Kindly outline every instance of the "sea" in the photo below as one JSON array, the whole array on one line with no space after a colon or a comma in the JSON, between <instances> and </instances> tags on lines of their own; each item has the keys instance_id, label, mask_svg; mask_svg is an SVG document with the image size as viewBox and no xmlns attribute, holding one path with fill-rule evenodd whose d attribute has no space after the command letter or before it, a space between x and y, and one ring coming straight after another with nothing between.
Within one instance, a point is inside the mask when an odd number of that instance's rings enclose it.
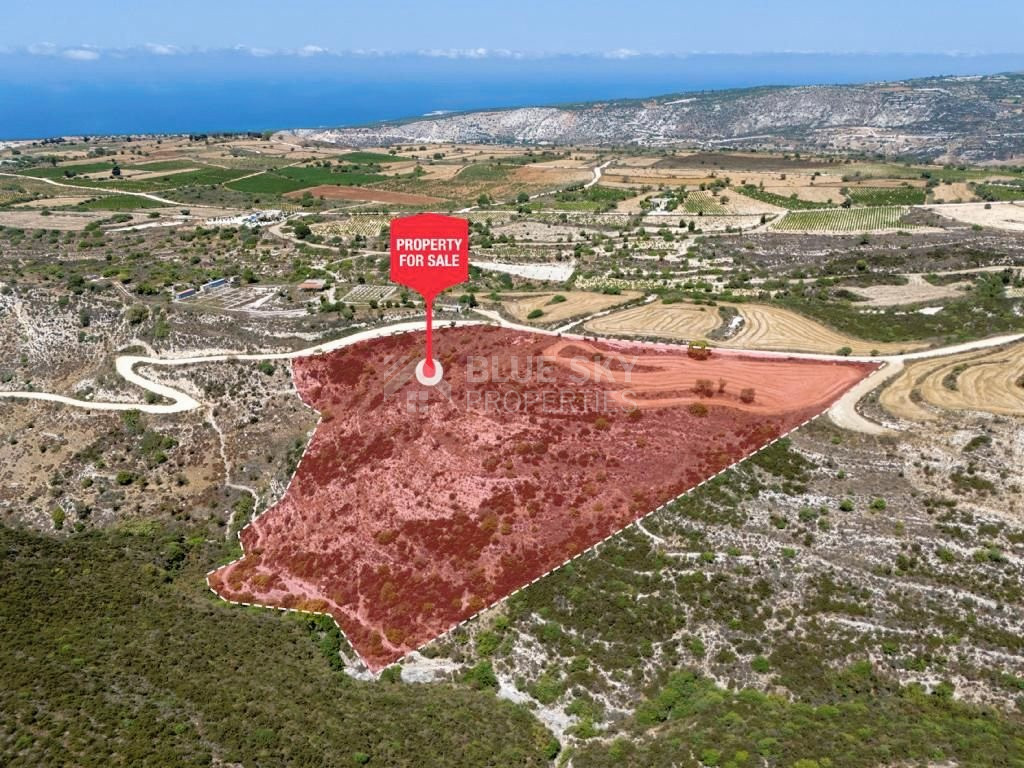
<instances>
[{"instance_id":1,"label":"sea","mask_svg":"<svg viewBox=\"0 0 1024 768\"><path fill-rule=\"evenodd\" d=\"M335 56L327 57L255 56L232 51L157 57L140 53L82 61L0 52L0 139L22 139L84 134L199 133L347 126L457 111L537 105L552 105L746 87L868 82L940 75L972 75L1024 70L1024 55L743 54L652 55L615 57L591 55L468 58L415 55Z\"/></svg>"}]
</instances>

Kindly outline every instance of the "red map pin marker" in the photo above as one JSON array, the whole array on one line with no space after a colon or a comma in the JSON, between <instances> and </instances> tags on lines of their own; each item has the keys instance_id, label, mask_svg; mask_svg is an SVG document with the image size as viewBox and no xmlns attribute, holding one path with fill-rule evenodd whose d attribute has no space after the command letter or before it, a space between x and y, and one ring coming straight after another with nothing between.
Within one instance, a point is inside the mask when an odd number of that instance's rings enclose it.
<instances>
[{"instance_id":1,"label":"red map pin marker","mask_svg":"<svg viewBox=\"0 0 1024 768\"><path fill-rule=\"evenodd\" d=\"M416 369L418 379L424 384L437 384L443 373L439 362L432 357L432 324L433 302L437 294L448 288L468 280L469 254L469 231L467 219L427 213L392 220L390 228L390 244L391 250L390 277L392 281L417 291L424 298L426 309L426 348L425 359Z\"/></svg>"}]
</instances>

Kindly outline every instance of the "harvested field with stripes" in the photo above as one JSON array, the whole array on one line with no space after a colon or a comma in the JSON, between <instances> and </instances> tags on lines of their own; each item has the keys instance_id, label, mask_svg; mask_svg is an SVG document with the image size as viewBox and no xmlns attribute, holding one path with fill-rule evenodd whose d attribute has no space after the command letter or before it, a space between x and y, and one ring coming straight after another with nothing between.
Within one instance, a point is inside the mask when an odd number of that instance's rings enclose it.
<instances>
[{"instance_id":1,"label":"harvested field with stripes","mask_svg":"<svg viewBox=\"0 0 1024 768\"><path fill-rule=\"evenodd\" d=\"M651 336L664 339L685 340L705 338L709 333L721 324L721 320L715 308L690 304L652 304L631 308L589 321L585 326L586 331L612 336Z\"/></svg>"},{"instance_id":2,"label":"harvested field with stripes","mask_svg":"<svg viewBox=\"0 0 1024 768\"><path fill-rule=\"evenodd\" d=\"M900 418L915 421L928 421L936 419L938 415L927 406L949 410L973 410L1005 415L1024 415L1024 343L1017 344L993 351L972 352L933 360L924 360L908 364L898 377L881 393L880 403L891 414Z\"/></svg>"},{"instance_id":3,"label":"harvested field with stripes","mask_svg":"<svg viewBox=\"0 0 1024 768\"><path fill-rule=\"evenodd\" d=\"M568 320L574 317L581 317L615 307L641 297L640 292L624 292L619 295L612 295L582 291L566 291L537 294L517 295L504 294L503 306L516 320L541 325ZM542 312L541 316L530 318L530 314L538 310ZM558 296L564 297L564 302L555 298Z\"/></svg>"},{"instance_id":4,"label":"harvested field with stripes","mask_svg":"<svg viewBox=\"0 0 1024 768\"><path fill-rule=\"evenodd\" d=\"M831 354L848 347L854 355L892 354L926 347L924 343L883 343L860 339L838 332L793 311L762 304L720 304L736 310L741 321L733 321L735 329L723 340L713 342L715 346ZM586 324L586 330L608 335L661 338L680 340L705 339L724 324L715 308L679 302L674 304L653 304L629 309L592 320Z\"/></svg>"}]
</instances>

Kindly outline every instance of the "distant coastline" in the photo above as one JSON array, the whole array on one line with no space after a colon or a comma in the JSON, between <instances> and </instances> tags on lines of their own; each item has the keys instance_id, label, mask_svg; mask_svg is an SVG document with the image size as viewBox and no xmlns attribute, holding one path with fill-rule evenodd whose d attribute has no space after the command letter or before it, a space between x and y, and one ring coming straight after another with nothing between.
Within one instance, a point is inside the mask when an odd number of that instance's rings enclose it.
<instances>
[{"instance_id":1,"label":"distant coastline","mask_svg":"<svg viewBox=\"0 0 1024 768\"><path fill-rule=\"evenodd\" d=\"M1024 54L969 56L918 54L702 54L671 56L638 56L625 59L578 55L515 59L461 60L412 55L319 58L275 57L258 58L229 51L170 57L140 53L82 63L0 50L0 102L6 107L0 120L0 140L90 134L234 132L350 126L484 109L562 104L769 85L851 84L937 75L969 75L1024 70Z\"/></svg>"}]
</instances>

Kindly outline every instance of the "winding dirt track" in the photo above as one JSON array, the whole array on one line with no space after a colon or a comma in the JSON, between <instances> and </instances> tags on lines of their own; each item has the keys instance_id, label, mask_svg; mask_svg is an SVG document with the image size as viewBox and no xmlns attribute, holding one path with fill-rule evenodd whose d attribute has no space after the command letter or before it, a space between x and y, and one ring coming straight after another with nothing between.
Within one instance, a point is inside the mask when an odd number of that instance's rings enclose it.
<instances>
[{"instance_id":1,"label":"winding dirt track","mask_svg":"<svg viewBox=\"0 0 1024 768\"><path fill-rule=\"evenodd\" d=\"M64 404L89 410L121 411L136 410L147 413L162 415L180 413L198 408L202 405L187 393L148 379L135 371L136 366L143 365L164 366L181 366L231 360L254 361L290 359L324 353L370 339L424 329L424 322L412 321L368 330L298 351L291 352L258 354L226 353L168 358L129 355L117 357L115 364L118 374L127 381L145 390L172 401L168 404L116 403L93 402L50 393L27 391L0 392L0 398L39 400ZM455 321L455 325L476 325L471 321Z\"/></svg>"},{"instance_id":2,"label":"winding dirt track","mask_svg":"<svg viewBox=\"0 0 1024 768\"><path fill-rule=\"evenodd\" d=\"M423 321L414 321L365 331L295 352L259 354L224 353L168 358L149 356L123 356L116 359L116 371L127 381L172 402L165 404L91 402L52 393L17 391L0 393L0 399L27 399L59 403L89 410L121 411L136 410L152 414L174 414L201 407L200 403L187 393L148 379L135 371L137 365L179 366L235 359L253 361L290 359L323 353L368 339L423 329ZM827 360L881 361L884 365L845 393L828 411L833 422L843 428L868 434L879 434L889 430L859 414L856 405L861 399L902 372L906 362L934 358L940 358L992 348L1024 340L1024 334L1014 334L970 342L949 347L891 356L864 357L855 355L841 358L834 355L817 352L785 352L788 357ZM533 328L508 321L495 312L478 308L477 313L504 327L561 336L558 332ZM455 325L474 325L477 321L457 321ZM648 304L628 311L647 309ZM769 351L766 355L783 354ZM585 326L589 331L592 321Z\"/></svg>"}]
</instances>

